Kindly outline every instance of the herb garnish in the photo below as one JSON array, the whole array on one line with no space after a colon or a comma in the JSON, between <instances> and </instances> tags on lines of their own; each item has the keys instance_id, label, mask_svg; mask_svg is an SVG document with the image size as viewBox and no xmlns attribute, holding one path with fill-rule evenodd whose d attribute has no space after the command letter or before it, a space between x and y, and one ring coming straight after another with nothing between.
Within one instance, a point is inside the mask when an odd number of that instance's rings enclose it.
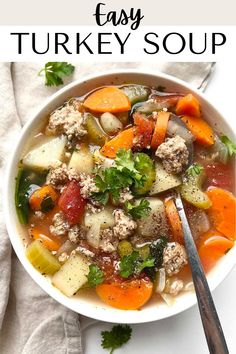
<instances>
[{"instance_id":1,"label":"herb garnish","mask_svg":"<svg viewBox=\"0 0 236 354\"><path fill-rule=\"evenodd\" d=\"M133 251L132 253L123 257L122 258L120 262L120 271L119 273L121 277L126 278L127 278L132 275L139 275L145 267L154 267L155 263L155 259L149 256L144 260L140 257L140 255L138 251Z\"/></svg>"},{"instance_id":2,"label":"herb garnish","mask_svg":"<svg viewBox=\"0 0 236 354\"><path fill-rule=\"evenodd\" d=\"M228 155L231 157L234 154L236 154L236 144L235 144L226 136L224 135L220 137L221 141L226 145L228 151Z\"/></svg>"},{"instance_id":3,"label":"herb garnish","mask_svg":"<svg viewBox=\"0 0 236 354\"><path fill-rule=\"evenodd\" d=\"M58 86L63 84L63 82L62 78L66 76L70 76L74 71L75 67L72 65L66 62L49 62L45 64L44 68L39 71L38 75L40 76L44 71L45 77L45 85L48 86Z\"/></svg>"},{"instance_id":4,"label":"herb garnish","mask_svg":"<svg viewBox=\"0 0 236 354\"><path fill-rule=\"evenodd\" d=\"M128 214L129 213L132 217L132 218L136 220L139 219L146 217L150 213L151 209L149 205L150 205L149 201L145 199L142 199L138 205L131 204L130 202L126 202L125 205Z\"/></svg>"},{"instance_id":5,"label":"herb garnish","mask_svg":"<svg viewBox=\"0 0 236 354\"><path fill-rule=\"evenodd\" d=\"M124 344L128 342L131 337L132 332L132 328L130 326L126 325L117 325L113 327L111 331L103 331L101 332L102 340L101 344L104 349L111 349L110 354L112 354L113 353L115 349L119 348Z\"/></svg>"},{"instance_id":6,"label":"herb garnish","mask_svg":"<svg viewBox=\"0 0 236 354\"><path fill-rule=\"evenodd\" d=\"M156 241L155 241L149 246L150 250L150 257L154 258L154 265L153 267L149 267L145 269L145 273L153 280L155 279L155 276L158 269L162 267L163 259L163 253L164 249L167 245L167 241L168 242L166 237L161 237L161 238Z\"/></svg>"},{"instance_id":7,"label":"herb garnish","mask_svg":"<svg viewBox=\"0 0 236 354\"><path fill-rule=\"evenodd\" d=\"M204 167L197 163L192 164L187 170L187 173L192 176L194 177L200 175L201 173L204 169Z\"/></svg>"},{"instance_id":8,"label":"herb garnish","mask_svg":"<svg viewBox=\"0 0 236 354\"><path fill-rule=\"evenodd\" d=\"M145 174L142 174L143 169L149 167L148 162L150 165L150 158L147 154L139 153L133 154L131 150L120 149L117 153L115 161L115 166L98 171L98 173L94 179L95 183L99 190L99 191L92 194L92 198L98 201L104 205L108 203L109 197L110 195L114 201L118 202L121 190L125 188L130 187L138 188L143 186L146 180Z\"/></svg>"},{"instance_id":9,"label":"herb garnish","mask_svg":"<svg viewBox=\"0 0 236 354\"><path fill-rule=\"evenodd\" d=\"M91 264L89 267L89 273L87 277L88 281L89 288L90 287L95 287L97 285L101 284L104 280L104 275L100 268L96 265L95 264Z\"/></svg>"}]
</instances>

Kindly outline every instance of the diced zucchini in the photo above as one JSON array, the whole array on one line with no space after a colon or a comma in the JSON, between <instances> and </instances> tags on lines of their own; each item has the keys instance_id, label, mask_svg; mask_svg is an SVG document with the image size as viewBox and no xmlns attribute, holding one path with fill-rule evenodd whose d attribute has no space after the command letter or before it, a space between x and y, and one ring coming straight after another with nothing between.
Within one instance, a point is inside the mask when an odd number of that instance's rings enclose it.
<instances>
[{"instance_id":1,"label":"diced zucchini","mask_svg":"<svg viewBox=\"0 0 236 354\"><path fill-rule=\"evenodd\" d=\"M163 168L162 164L158 162L158 163L155 164L155 169L156 177L155 182L154 182L150 191L150 195L155 195L164 191L174 188L178 186L182 183L181 178L175 175L167 173L165 169Z\"/></svg>"},{"instance_id":2,"label":"diced zucchini","mask_svg":"<svg viewBox=\"0 0 236 354\"><path fill-rule=\"evenodd\" d=\"M92 214L86 214L84 219L84 223L86 227L90 228L93 224L97 224L101 226L100 227L101 229L105 229L111 227L112 227L115 225L115 221L113 213L114 212L114 208L110 207L105 207L101 212Z\"/></svg>"},{"instance_id":3,"label":"diced zucchini","mask_svg":"<svg viewBox=\"0 0 236 354\"><path fill-rule=\"evenodd\" d=\"M166 231L167 227L167 222L165 212L165 208L163 203L159 198L155 198L151 197L150 198L146 198L149 202L149 206L151 209L151 211L148 217L142 219L138 221L137 220L138 225L138 229L137 230L138 234L144 237L149 237L151 238L155 236L164 236L163 232Z\"/></svg>"},{"instance_id":4,"label":"diced zucchini","mask_svg":"<svg viewBox=\"0 0 236 354\"><path fill-rule=\"evenodd\" d=\"M211 207L211 201L207 195L207 194L202 191L201 189L202 181L204 177L204 172L202 171L199 175L195 175L195 176L188 174L186 174L185 179L183 183L179 188L180 193L183 198L190 203L199 208L203 209L207 209Z\"/></svg>"},{"instance_id":5,"label":"diced zucchini","mask_svg":"<svg viewBox=\"0 0 236 354\"><path fill-rule=\"evenodd\" d=\"M138 102L145 101L146 101L149 95L150 91L151 90L147 87L140 85L132 85L128 86L123 86L121 89L127 96L129 99L132 105Z\"/></svg>"},{"instance_id":6,"label":"diced zucchini","mask_svg":"<svg viewBox=\"0 0 236 354\"><path fill-rule=\"evenodd\" d=\"M58 167L61 163L63 156L65 148L66 142L66 137L62 136L54 138L50 138L49 141L30 151L23 159L23 165L24 165L33 169L46 170L52 168Z\"/></svg>"},{"instance_id":7,"label":"diced zucchini","mask_svg":"<svg viewBox=\"0 0 236 354\"><path fill-rule=\"evenodd\" d=\"M58 260L53 256L49 250L45 248L39 240L35 240L27 247L26 251L26 255L31 264L39 271L43 274L53 274L59 270L61 266Z\"/></svg>"},{"instance_id":8,"label":"diced zucchini","mask_svg":"<svg viewBox=\"0 0 236 354\"><path fill-rule=\"evenodd\" d=\"M76 172L80 173L91 174L93 170L94 165L93 156L88 147L82 146L79 150L75 150L72 155L69 163L68 168L72 168L77 171Z\"/></svg>"},{"instance_id":9,"label":"diced zucchini","mask_svg":"<svg viewBox=\"0 0 236 354\"><path fill-rule=\"evenodd\" d=\"M75 254L68 259L61 267L59 271L52 276L52 282L54 286L67 296L71 297L73 295L87 282L87 276L89 272L89 266L90 262L86 257L80 254Z\"/></svg>"},{"instance_id":10,"label":"diced zucchini","mask_svg":"<svg viewBox=\"0 0 236 354\"><path fill-rule=\"evenodd\" d=\"M29 210L29 205L28 201L31 194L34 190L45 183L46 175L45 173L37 173L29 169L26 169L20 168L16 179L15 198L15 204L18 216L20 223L25 224L26 224L28 220Z\"/></svg>"}]
</instances>

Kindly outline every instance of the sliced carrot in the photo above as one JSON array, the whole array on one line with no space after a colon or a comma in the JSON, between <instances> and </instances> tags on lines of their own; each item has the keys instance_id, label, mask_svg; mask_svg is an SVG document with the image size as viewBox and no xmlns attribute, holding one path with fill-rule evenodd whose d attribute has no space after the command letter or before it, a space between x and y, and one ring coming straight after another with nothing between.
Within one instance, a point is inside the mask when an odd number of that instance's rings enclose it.
<instances>
[{"instance_id":1,"label":"sliced carrot","mask_svg":"<svg viewBox=\"0 0 236 354\"><path fill-rule=\"evenodd\" d=\"M141 308L150 298L152 294L153 289L153 285L151 281L144 279L138 279L136 280L128 281L121 283L101 284L96 287L96 291L99 297L107 304L113 307L124 310L136 310Z\"/></svg>"},{"instance_id":2,"label":"sliced carrot","mask_svg":"<svg viewBox=\"0 0 236 354\"><path fill-rule=\"evenodd\" d=\"M157 118L154 130L153 136L151 142L151 147L152 149L156 149L158 146L164 142L166 136L169 118L171 113L167 112L162 111L164 112L159 112Z\"/></svg>"},{"instance_id":3,"label":"sliced carrot","mask_svg":"<svg viewBox=\"0 0 236 354\"><path fill-rule=\"evenodd\" d=\"M210 270L222 256L223 256L234 246L234 242L230 240L225 237L220 233L214 230L210 230L203 235L202 235L200 243L198 249L199 256L204 269L206 272Z\"/></svg>"},{"instance_id":4,"label":"sliced carrot","mask_svg":"<svg viewBox=\"0 0 236 354\"><path fill-rule=\"evenodd\" d=\"M106 87L98 90L94 92L87 97L84 102L84 107L94 112L112 112L112 113L129 111L131 108L131 104L128 98L124 93L124 92L116 87L112 86L110 87Z\"/></svg>"},{"instance_id":5,"label":"sliced carrot","mask_svg":"<svg viewBox=\"0 0 236 354\"><path fill-rule=\"evenodd\" d=\"M30 230L30 234L33 239L36 240L38 239L42 241L42 243L45 247L51 251L56 251L61 247L62 243L62 241L58 239L55 238L57 237L53 237L48 235L42 230L38 227L34 227Z\"/></svg>"},{"instance_id":6,"label":"sliced carrot","mask_svg":"<svg viewBox=\"0 0 236 354\"><path fill-rule=\"evenodd\" d=\"M209 145L209 146L214 144L213 130L212 129L206 122L206 121L201 118L194 117L188 116L183 116L181 119L183 120L189 129L196 139L196 141L204 145Z\"/></svg>"},{"instance_id":7,"label":"sliced carrot","mask_svg":"<svg viewBox=\"0 0 236 354\"><path fill-rule=\"evenodd\" d=\"M51 197L52 201L55 202L58 197L58 192L50 185L45 185L40 188L35 190L32 194L29 199L29 204L31 209L35 211L37 211L41 210L41 204L46 197Z\"/></svg>"},{"instance_id":8,"label":"sliced carrot","mask_svg":"<svg viewBox=\"0 0 236 354\"><path fill-rule=\"evenodd\" d=\"M189 94L179 99L177 103L176 110L177 115L187 115L200 118L201 116L200 104L198 100L191 94Z\"/></svg>"},{"instance_id":9,"label":"sliced carrot","mask_svg":"<svg viewBox=\"0 0 236 354\"><path fill-rule=\"evenodd\" d=\"M115 158L116 156L117 151L121 148L123 148L127 150L131 149L133 147L134 133L134 128L132 127L121 132L115 137L109 141L101 148L100 152L105 156L111 158Z\"/></svg>"},{"instance_id":10,"label":"sliced carrot","mask_svg":"<svg viewBox=\"0 0 236 354\"><path fill-rule=\"evenodd\" d=\"M211 221L215 229L220 232L229 239L234 240L236 239L236 199L234 195L230 192L226 190L219 188L211 188L206 192L212 203L212 205L207 211Z\"/></svg>"},{"instance_id":11,"label":"sliced carrot","mask_svg":"<svg viewBox=\"0 0 236 354\"><path fill-rule=\"evenodd\" d=\"M182 227L181 221L176 207L174 201L171 199L167 199L169 200L165 200L164 205L165 203L165 208L166 214L172 230L174 241L183 244L184 242Z\"/></svg>"}]
</instances>

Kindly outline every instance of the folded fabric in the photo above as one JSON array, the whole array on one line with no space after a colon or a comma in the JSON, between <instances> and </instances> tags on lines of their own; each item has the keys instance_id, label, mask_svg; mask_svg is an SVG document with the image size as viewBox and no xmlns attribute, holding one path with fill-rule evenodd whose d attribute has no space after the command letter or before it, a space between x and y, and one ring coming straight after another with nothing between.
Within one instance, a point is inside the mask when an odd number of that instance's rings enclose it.
<instances>
[{"instance_id":1,"label":"folded fabric","mask_svg":"<svg viewBox=\"0 0 236 354\"><path fill-rule=\"evenodd\" d=\"M64 354L82 354L82 349L80 324L78 314L62 306L47 295L27 274L11 249L10 242L5 228L1 200L0 209L0 234L0 263L1 267L0 288L0 352L6 354L47 354L51 353ZM36 75L42 66L36 63L0 63L0 178L3 179L4 169L8 156L18 136L22 125L27 121L39 104L59 89L54 87L45 87L43 78ZM88 74L95 74L109 69L136 68L143 70L162 71L183 79L199 88L204 89L208 82L214 63L158 63L153 64L135 63L107 63L99 64L95 63L87 64L77 63L74 75L65 81L65 84L76 79L81 78ZM91 321L83 319L84 327L88 325ZM4 186L2 183L0 189L1 194Z\"/></svg>"}]
</instances>

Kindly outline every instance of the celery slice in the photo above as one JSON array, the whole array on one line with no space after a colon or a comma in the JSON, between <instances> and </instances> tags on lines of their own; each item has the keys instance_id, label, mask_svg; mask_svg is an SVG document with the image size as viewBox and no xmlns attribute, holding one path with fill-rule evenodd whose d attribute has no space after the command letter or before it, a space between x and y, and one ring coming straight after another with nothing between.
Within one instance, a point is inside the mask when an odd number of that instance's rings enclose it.
<instances>
[{"instance_id":1,"label":"celery slice","mask_svg":"<svg viewBox=\"0 0 236 354\"><path fill-rule=\"evenodd\" d=\"M103 146L105 143L107 139L107 135L105 133L102 129L97 120L92 114L87 114L86 121L86 126L88 133L88 137L91 143L92 143L99 146Z\"/></svg>"},{"instance_id":2,"label":"celery slice","mask_svg":"<svg viewBox=\"0 0 236 354\"><path fill-rule=\"evenodd\" d=\"M38 270L43 274L53 274L61 268L61 266L58 260L52 255L50 251L43 246L40 240L35 240L27 247L26 251L26 255L31 264Z\"/></svg>"}]
</instances>

